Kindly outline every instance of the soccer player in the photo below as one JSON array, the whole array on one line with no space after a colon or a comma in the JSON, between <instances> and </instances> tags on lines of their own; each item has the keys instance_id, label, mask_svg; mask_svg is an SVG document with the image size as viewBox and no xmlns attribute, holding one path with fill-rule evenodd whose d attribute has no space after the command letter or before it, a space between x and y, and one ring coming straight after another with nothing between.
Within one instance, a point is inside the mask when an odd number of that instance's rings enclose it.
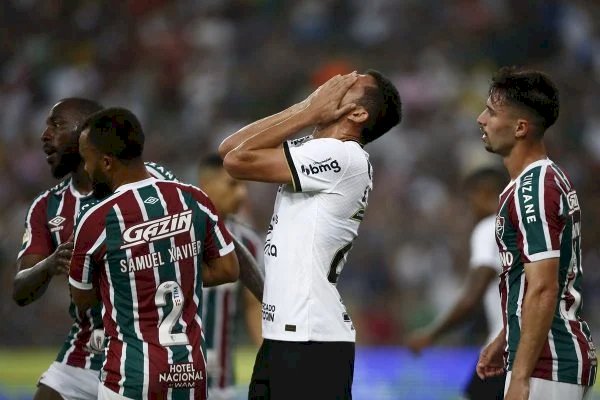
<instances>
[{"instance_id":1,"label":"soccer player","mask_svg":"<svg viewBox=\"0 0 600 400\"><path fill-rule=\"evenodd\" d=\"M91 100L79 98L68 98L60 101L50 110L41 139L52 174L57 179L65 179L54 187L44 192L34 200L27 213L22 247L17 260L18 271L14 279L13 298L21 307L41 298L53 277L67 274L73 246L71 237L76 217L81 208L95 201L90 180L84 169L78 150L79 129L89 115L102 109L101 105ZM69 312L74 322L56 359L40 378L34 399L39 400L78 399L96 399L99 373L104 355L91 353L86 347L94 329L101 327L100 308L93 309L85 313L79 313L71 303ZM147 169L154 176L166 179L174 179L173 175L160 166L148 162Z\"/></svg>"},{"instance_id":2,"label":"soccer player","mask_svg":"<svg viewBox=\"0 0 600 400\"><path fill-rule=\"evenodd\" d=\"M336 288L336 284L363 217L372 185L372 168L363 146L380 137L400 121L401 105L397 90L389 80L374 70L362 75L355 73L333 77L303 101L281 112L252 123L225 139L218 148L227 171L237 179L279 183L274 209L264 247L266 272L263 305L263 343L257 355L249 391L249 399L350 399L353 376L355 329ZM292 136L309 127L315 127L312 137L286 141Z\"/></svg>"},{"instance_id":3,"label":"soccer player","mask_svg":"<svg viewBox=\"0 0 600 400\"><path fill-rule=\"evenodd\" d=\"M142 158L144 134L136 116L122 108L109 108L91 115L83 125L79 145L85 167L95 187L104 186L114 194L85 211L77 224L69 280L74 303L81 310L86 310L102 301L104 326L108 341L98 397L102 399L206 398L205 359L201 316L202 302L202 287L235 281L240 273L231 238L207 196L200 190L190 185L155 179L148 173Z\"/></svg>"},{"instance_id":4,"label":"soccer player","mask_svg":"<svg viewBox=\"0 0 600 400\"><path fill-rule=\"evenodd\" d=\"M489 337L485 343L491 342L502 328L502 315L498 290L498 276L502 270L494 233L496 217L495 213L498 203L498 196L508 182L504 173L494 168L487 167L476 170L465 179L465 187L470 205L475 218L479 221L472 231L470 239L470 267L461 294L449 310L429 325L410 335L406 345L414 352L419 353L425 348L430 346L442 335L459 323L473 315L473 311L483 302L488 327ZM465 397L472 400L502 400L504 396L504 374L483 380L478 377L474 368L473 376L465 389Z\"/></svg>"},{"instance_id":5,"label":"soccer player","mask_svg":"<svg viewBox=\"0 0 600 400\"><path fill-rule=\"evenodd\" d=\"M505 67L499 70L492 80L485 109L477 119L486 149L501 156L512 181L500 195L495 231L503 268L500 278L500 291L503 314L504 329L480 354L477 370L480 377L490 377L507 368L505 395L506 400L525 399L543 400L554 399L582 399L589 395L596 376L597 360L588 325L581 317L582 298L581 211L576 190L564 170L548 158L544 142L544 133L557 119L559 112L559 95L557 87L545 73ZM506 366L502 357L506 351Z\"/></svg>"},{"instance_id":6,"label":"soccer player","mask_svg":"<svg viewBox=\"0 0 600 400\"><path fill-rule=\"evenodd\" d=\"M208 360L207 369L209 398L213 400L229 400L235 397L233 354L233 334L236 328L238 298L241 297L242 310L250 339L258 347L262 341L261 330L261 304L248 289L237 283L232 283L204 289L203 318ZM218 154L210 154L201 161L199 169L199 185L213 202L220 218L224 219L227 229L244 244L256 259L262 262L262 241L249 226L234 217L247 198L246 182L234 179L223 169L223 163Z\"/></svg>"}]
</instances>

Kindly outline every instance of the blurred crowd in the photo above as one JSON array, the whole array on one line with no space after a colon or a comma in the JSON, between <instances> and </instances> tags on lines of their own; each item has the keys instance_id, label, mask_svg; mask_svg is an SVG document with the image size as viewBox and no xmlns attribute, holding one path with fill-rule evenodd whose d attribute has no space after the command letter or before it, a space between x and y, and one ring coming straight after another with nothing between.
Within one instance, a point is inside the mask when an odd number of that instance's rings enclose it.
<instances>
[{"instance_id":1,"label":"blurred crowd","mask_svg":"<svg viewBox=\"0 0 600 400\"><path fill-rule=\"evenodd\" d=\"M0 345L57 345L66 334L68 294L66 280L54 282L42 300L21 310L10 300L15 258L20 245L25 213L35 195L57 183L51 177L39 140L47 113L56 100L73 95L92 98L107 106L125 106L139 115L147 135L146 158L166 165L182 179L196 184L196 163L225 137L247 123L298 102L333 74L376 68L393 79L404 101L404 122L369 147L375 180L366 216L338 286L357 327L359 344L401 344L409 331L428 322L455 297L467 268L469 233L474 224L460 181L478 166L500 165L500 159L484 151L475 119L484 107L490 76L501 65L531 66L548 72L560 85L562 105L559 120L546 134L552 160L565 167L577 187L583 210L584 313L597 337L600 331L600 161L600 3L587 0L302 0L55 0L7 0L0 2L0 304ZM276 187L265 184L251 184L246 216L262 232L270 218ZM450 345L475 345L487 335L481 319L445 339Z\"/></svg>"}]
</instances>

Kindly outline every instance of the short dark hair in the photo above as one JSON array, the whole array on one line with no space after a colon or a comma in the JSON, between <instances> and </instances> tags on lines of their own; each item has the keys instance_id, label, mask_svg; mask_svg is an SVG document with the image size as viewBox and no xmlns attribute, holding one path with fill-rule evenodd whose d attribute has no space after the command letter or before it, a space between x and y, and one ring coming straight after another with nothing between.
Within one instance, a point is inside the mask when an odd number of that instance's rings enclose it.
<instances>
[{"instance_id":1,"label":"short dark hair","mask_svg":"<svg viewBox=\"0 0 600 400\"><path fill-rule=\"evenodd\" d=\"M361 132L361 142L364 144L370 143L387 132L401 121L402 111L401 99L397 89L390 80L378 71L370 69L364 73L370 75L375 79L378 88L370 87L366 87L363 95L358 103L368 111L369 116Z\"/></svg>"},{"instance_id":2,"label":"short dark hair","mask_svg":"<svg viewBox=\"0 0 600 400\"><path fill-rule=\"evenodd\" d=\"M518 106L530 111L537 121L535 121L541 128L540 136L548 128L554 124L558 117L559 113L559 92L557 87L547 74L539 71L520 69L516 67L503 67L493 76L489 91L489 94L492 101L504 101L512 105Z\"/></svg>"},{"instance_id":3,"label":"short dark hair","mask_svg":"<svg viewBox=\"0 0 600 400\"><path fill-rule=\"evenodd\" d=\"M214 169L223 168L223 161L219 154L215 153L209 153L209 154L202 158L199 164L200 168L202 169L209 168Z\"/></svg>"},{"instance_id":4,"label":"short dark hair","mask_svg":"<svg viewBox=\"0 0 600 400\"><path fill-rule=\"evenodd\" d=\"M464 186L466 190L472 190L483 185L488 185L500 192L505 188L509 181L508 176L505 170L495 167L490 166L479 168L470 173L464 180Z\"/></svg>"},{"instance_id":5,"label":"short dark hair","mask_svg":"<svg viewBox=\"0 0 600 400\"><path fill-rule=\"evenodd\" d=\"M140 123L136 116L129 110L122 108L108 108L90 115L83 125L81 131L89 128L89 140L94 146L105 154L113 156L122 161L128 161L141 157L143 150L145 137Z\"/></svg>"}]
</instances>

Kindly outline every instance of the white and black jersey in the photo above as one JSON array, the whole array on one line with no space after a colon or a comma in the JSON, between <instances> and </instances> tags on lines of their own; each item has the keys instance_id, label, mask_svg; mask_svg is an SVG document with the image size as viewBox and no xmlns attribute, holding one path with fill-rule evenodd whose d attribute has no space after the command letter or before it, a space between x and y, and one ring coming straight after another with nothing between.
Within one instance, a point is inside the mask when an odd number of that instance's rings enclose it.
<instances>
[{"instance_id":1,"label":"white and black jersey","mask_svg":"<svg viewBox=\"0 0 600 400\"><path fill-rule=\"evenodd\" d=\"M497 247L495 233L496 215L494 214L485 218L478 223L473 230L470 240L470 246L471 256L469 264L471 268L492 268L496 273L499 276L502 271L499 252ZM489 334L486 343L491 342L503 328L502 312L498 287L498 280L494 280L489 284L484 297L484 308L487 321Z\"/></svg>"},{"instance_id":2,"label":"white and black jersey","mask_svg":"<svg viewBox=\"0 0 600 400\"><path fill-rule=\"evenodd\" d=\"M368 155L357 142L329 138L317 139L308 138L284 143L284 151L293 179L293 184L279 187L264 247L266 275L263 302L263 336L268 339L291 341L343 341L352 342L356 339L354 327L337 290L336 284L363 217L372 183L372 171Z\"/></svg>"}]
</instances>

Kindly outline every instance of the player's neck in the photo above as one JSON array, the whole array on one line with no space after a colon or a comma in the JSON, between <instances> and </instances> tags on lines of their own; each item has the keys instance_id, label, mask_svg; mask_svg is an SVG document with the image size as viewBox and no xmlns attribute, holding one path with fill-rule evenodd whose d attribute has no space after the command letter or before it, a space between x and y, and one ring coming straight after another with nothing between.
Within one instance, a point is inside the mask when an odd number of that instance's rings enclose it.
<instances>
[{"instance_id":1,"label":"player's neck","mask_svg":"<svg viewBox=\"0 0 600 400\"><path fill-rule=\"evenodd\" d=\"M512 180L516 179L525 169L528 166L534 162L541 160L546 159L547 155L544 143L541 141L527 144L520 146L516 146L512 149L511 153L504 158L503 162Z\"/></svg>"},{"instance_id":2,"label":"player's neck","mask_svg":"<svg viewBox=\"0 0 600 400\"><path fill-rule=\"evenodd\" d=\"M71 174L71 179L73 187L78 193L85 194L92 192L92 184L89 176L84 169L83 163L79 163L81 164Z\"/></svg>"},{"instance_id":3,"label":"player's neck","mask_svg":"<svg viewBox=\"0 0 600 400\"><path fill-rule=\"evenodd\" d=\"M151 176L148 172L142 160L126 166L124 164L117 172L116 170L112 180L111 188L114 192L120 186L141 181L150 178Z\"/></svg>"}]
</instances>

